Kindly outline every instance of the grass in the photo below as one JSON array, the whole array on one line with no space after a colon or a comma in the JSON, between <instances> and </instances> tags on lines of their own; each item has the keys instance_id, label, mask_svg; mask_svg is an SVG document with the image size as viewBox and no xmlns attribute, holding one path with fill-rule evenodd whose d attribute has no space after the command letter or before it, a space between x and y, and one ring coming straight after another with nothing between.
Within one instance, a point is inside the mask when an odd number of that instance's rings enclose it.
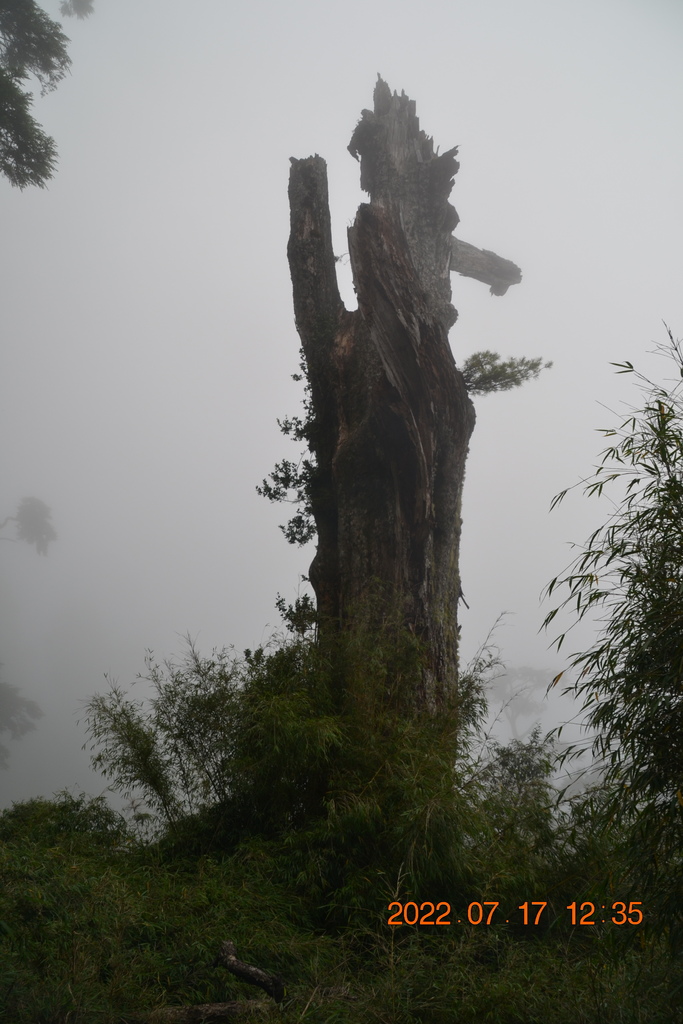
<instances>
[{"instance_id":1,"label":"grass","mask_svg":"<svg viewBox=\"0 0 683 1024\"><path fill-rule=\"evenodd\" d=\"M600 934L560 924L541 933L513 931L504 925L389 928L370 907L366 925L325 930L313 925L317 910L288 885L280 884L274 848L257 842L245 845L230 856L171 857L157 845L138 845L115 824L115 816L86 830L72 831L79 812L87 813L89 801L63 795L52 801L32 801L0 816L0 1020L17 1024L132 1024L146 1020L156 1007L251 999L258 991L211 964L222 941L232 939L240 958L283 977L288 989L282 1008L267 1000L257 1019L316 1024L401 1024L411 1022L478 1024L548 1024L669 1024L683 1018L676 1006L675 978L681 981L680 966L672 964L661 941L623 943L621 935L604 928ZM72 828L54 828L60 817Z\"/></svg>"},{"instance_id":2,"label":"grass","mask_svg":"<svg viewBox=\"0 0 683 1024\"><path fill-rule=\"evenodd\" d=\"M235 942L238 958L282 977L288 990L280 1006L264 995L252 1019L292 1024L661 1024L683 1023L683 968L669 953L666 930L624 855L623 837L600 818L600 795L558 808L553 804L551 751L536 733L525 743L493 748L487 763L475 756L479 681L466 675L463 693L436 716L410 711L411 673L419 669L419 648L392 634L360 638L333 660L300 639L238 659L226 654L151 667L156 695L147 706L119 691L93 700L89 717L101 767L124 793L136 783L157 823L143 835L144 815L131 825L100 799L63 795L21 803L0 814L0 1021L4 1024L144 1024L161 1008L250 999L263 995L213 962L223 941ZM644 900L646 927L572 926L566 904L587 899L600 904L620 899ZM451 926L388 926L389 902L445 900L454 907ZM505 911L489 925L457 924L469 901L498 900ZM539 926L521 924L520 903L541 899L550 902Z\"/></svg>"}]
</instances>

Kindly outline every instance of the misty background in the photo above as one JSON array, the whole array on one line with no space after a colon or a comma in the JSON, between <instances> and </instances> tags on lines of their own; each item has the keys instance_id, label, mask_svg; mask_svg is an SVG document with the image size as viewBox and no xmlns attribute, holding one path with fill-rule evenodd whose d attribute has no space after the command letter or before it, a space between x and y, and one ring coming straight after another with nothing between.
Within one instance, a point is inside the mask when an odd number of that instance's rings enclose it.
<instances>
[{"instance_id":1,"label":"misty background","mask_svg":"<svg viewBox=\"0 0 683 1024\"><path fill-rule=\"evenodd\" d=\"M460 610L465 660L473 655L503 611L495 637L511 675L498 686L499 697L530 683L534 703L565 661L547 648L553 635L537 632L551 605L539 603L542 589L573 557L568 541L582 542L610 514L608 499L586 501L578 490L550 515L552 495L588 474L605 442L595 428L613 426L639 392L608 364L627 360L661 380L669 366L647 351L666 338L662 319L683 336L681 134L683 7L677 0L457 0L414 4L368 0L188 4L174 0L97 0L91 19L65 21L73 70L53 94L36 100L32 113L59 145L59 167L48 189L18 191L0 180L3 368L0 398L1 521L28 495L48 503L58 537L44 558L21 542L0 541L0 677L44 710L35 730L10 746L10 768L0 774L0 806L67 787L99 794L107 783L89 769L80 702L105 687L104 673L127 685L143 668L146 648L161 658L180 653L188 632L203 652L229 644L254 648L280 626L275 597L296 598L314 550L289 547L276 525L288 519L288 506L271 506L254 491L276 461L297 451L279 432L275 418L299 412L298 351L287 262L289 158L319 154L327 160L335 247L344 301L354 307L345 233L364 197L347 145L362 108L370 106L377 73L416 100L421 126L443 150L457 144L461 166L451 198L461 218L457 236L521 265L524 281L499 299L477 282L452 275L453 301L460 314L450 336L457 364L478 349L554 361L554 367L517 392L474 398L478 419L470 448L463 513L462 581L469 608ZM571 701L554 700L508 717L503 733L522 735L538 717L548 729L576 712ZM584 626L567 639L568 653L591 642ZM58 0L44 0L44 9L59 21Z\"/></svg>"}]
</instances>

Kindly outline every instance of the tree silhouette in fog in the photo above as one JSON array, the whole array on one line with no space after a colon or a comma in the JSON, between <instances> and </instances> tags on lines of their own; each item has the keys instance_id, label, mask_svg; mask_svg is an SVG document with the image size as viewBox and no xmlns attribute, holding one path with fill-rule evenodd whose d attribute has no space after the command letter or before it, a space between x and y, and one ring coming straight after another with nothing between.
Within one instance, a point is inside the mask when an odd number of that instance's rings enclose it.
<instances>
[{"instance_id":1,"label":"tree silhouette in fog","mask_svg":"<svg viewBox=\"0 0 683 1024\"><path fill-rule=\"evenodd\" d=\"M60 14L65 17L74 16L80 19L84 19L94 12L94 0L64 0L60 5Z\"/></svg>"},{"instance_id":2,"label":"tree silhouette in fog","mask_svg":"<svg viewBox=\"0 0 683 1024\"><path fill-rule=\"evenodd\" d=\"M42 717L43 713L36 703L20 696L18 688L0 680L0 734L8 733L11 739L16 739L35 728L34 720ZM4 745L0 743L0 769L7 769L9 752Z\"/></svg>"},{"instance_id":3,"label":"tree silhouette in fog","mask_svg":"<svg viewBox=\"0 0 683 1024\"><path fill-rule=\"evenodd\" d=\"M57 535L51 521L51 510L43 501L34 497L22 498L15 516L8 516L0 525L0 531L10 522L15 522L17 526L17 538L35 546L38 554L47 554L48 546L50 542L56 539Z\"/></svg>"},{"instance_id":4,"label":"tree silhouette in fog","mask_svg":"<svg viewBox=\"0 0 683 1024\"><path fill-rule=\"evenodd\" d=\"M21 500L14 516L7 516L0 525L1 531L11 522L16 523L16 539L35 545L38 554L46 554L50 542L56 539L56 532L50 520L52 511L42 500L30 496ZM42 711L36 703L20 696L18 688L0 680L0 734L8 733L11 739L19 738L35 727L32 720L42 717ZM0 744L0 769L7 769L9 752L6 747ZM5 541L14 538L3 537Z\"/></svg>"}]
</instances>

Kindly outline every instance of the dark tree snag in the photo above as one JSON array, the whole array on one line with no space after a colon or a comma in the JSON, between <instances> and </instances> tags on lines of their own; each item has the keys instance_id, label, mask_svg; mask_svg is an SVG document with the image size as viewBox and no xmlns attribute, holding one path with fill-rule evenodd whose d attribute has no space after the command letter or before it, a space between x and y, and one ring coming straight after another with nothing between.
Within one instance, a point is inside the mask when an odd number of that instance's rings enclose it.
<instances>
[{"instance_id":1,"label":"dark tree snag","mask_svg":"<svg viewBox=\"0 0 683 1024\"><path fill-rule=\"evenodd\" d=\"M374 92L374 111L364 110L348 149L360 161L361 183L371 202L361 205L347 239L359 309L347 312L339 296L332 245L325 161L318 156L292 161L289 192L292 227L288 246L297 330L301 336L311 393L312 420L309 441L318 466L309 493L318 536L317 552L309 571L323 630L348 624L379 588L387 612L398 604L403 622L424 640L428 659L417 704L435 707L457 680L459 567L462 492L468 446L475 421L474 409L448 343L448 332L458 316L451 303L450 269L484 278L497 291L513 281L512 264L452 239L459 217L448 199L458 167L455 148L437 156L431 139L419 127L414 102L379 79Z\"/></svg>"}]
</instances>

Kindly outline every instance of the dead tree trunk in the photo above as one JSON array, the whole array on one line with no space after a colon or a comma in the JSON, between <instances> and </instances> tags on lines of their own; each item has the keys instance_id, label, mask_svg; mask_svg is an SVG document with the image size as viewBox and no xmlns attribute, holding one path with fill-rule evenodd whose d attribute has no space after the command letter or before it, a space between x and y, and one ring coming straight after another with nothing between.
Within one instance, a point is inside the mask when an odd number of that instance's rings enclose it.
<instances>
[{"instance_id":1,"label":"dead tree trunk","mask_svg":"<svg viewBox=\"0 0 683 1024\"><path fill-rule=\"evenodd\" d=\"M455 148L439 155L419 125L413 100L395 93L379 78L374 93L374 111L364 110L348 149L360 161L361 183L371 202L361 205L347 238L359 309L347 312L339 295L332 246L325 161L318 156L292 161L289 191L292 227L288 249L293 287L295 315L306 361L312 412L309 441L317 466L309 491L318 537L317 552L309 571L323 629L351 623L356 611L379 592L387 608L399 605L402 619L425 643L428 660L417 702L434 708L457 679L459 571L462 493L468 444L475 422L474 409L449 347L448 332L458 316L451 303L450 270L486 281L497 295L522 277L515 264L452 238L459 217L448 199L458 167Z\"/></svg>"}]
</instances>

